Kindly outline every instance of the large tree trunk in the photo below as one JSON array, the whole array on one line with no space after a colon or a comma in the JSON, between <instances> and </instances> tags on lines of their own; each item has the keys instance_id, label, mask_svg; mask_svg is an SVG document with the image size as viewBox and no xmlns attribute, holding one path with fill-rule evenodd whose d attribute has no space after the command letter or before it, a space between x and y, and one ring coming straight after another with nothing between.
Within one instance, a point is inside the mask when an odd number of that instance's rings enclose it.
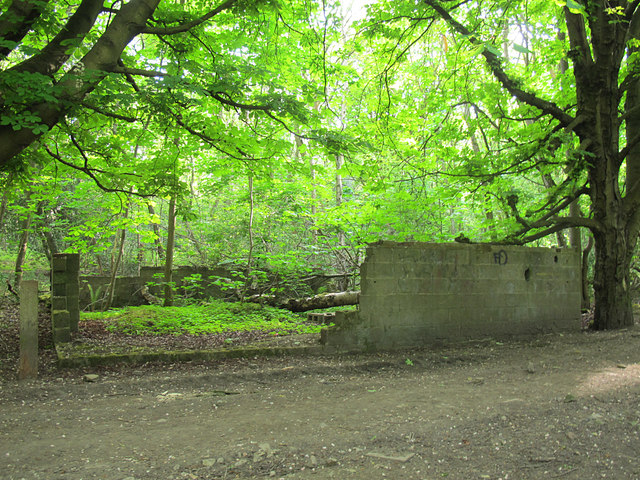
<instances>
[{"instance_id":1,"label":"large tree trunk","mask_svg":"<svg viewBox=\"0 0 640 480\"><path fill-rule=\"evenodd\" d=\"M596 224L592 229L595 245L595 256L594 293L595 299L594 328L599 330L619 328L632 325L634 321L632 311L629 277L630 262L635 248L638 231L637 213L629 208L637 203L637 193L627 181L624 197L619 184L620 168L625 160L629 169L638 163L640 156L628 152L626 158L622 157L619 143L621 123L618 116L620 98L619 79L621 63L625 53L626 35L626 26L617 24L604 15L589 18L595 24L590 25L592 51L585 48L587 41L584 17L565 8L565 14L572 51L577 98L577 115L582 121L575 129L581 141L581 149L589 152L588 167L592 217ZM629 116L625 130L629 131L633 124L633 109L636 103L632 97L625 106ZM638 87L632 85L627 94L633 96ZM604 3L599 2L598 8L606 9ZM633 141L627 138L628 145Z\"/></svg>"},{"instance_id":2,"label":"large tree trunk","mask_svg":"<svg viewBox=\"0 0 640 480\"><path fill-rule=\"evenodd\" d=\"M634 324L631 299L629 277L630 262L635 243L631 245L624 241L624 232L614 230L603 234L594 234L596 258L594 280L595 307L594 318L594 328L599 330L619 328L630 326Z\"/></svg>"}]
</instances>

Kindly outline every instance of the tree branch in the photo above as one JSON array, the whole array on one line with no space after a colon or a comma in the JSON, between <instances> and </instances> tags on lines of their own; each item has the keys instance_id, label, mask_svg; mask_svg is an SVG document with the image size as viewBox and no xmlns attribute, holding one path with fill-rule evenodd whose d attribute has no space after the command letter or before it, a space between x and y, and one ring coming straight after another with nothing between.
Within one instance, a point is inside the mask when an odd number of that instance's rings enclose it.
<instances>
[{"instance_id":1,"label":"tree branch","mask_svg":"<svg viewBox=\"0 0 640 480\"><path fill-rule=\"evenodd\" d=\"M0 32L2 32L3 40L17 44L26 36L34 22L40 17L45 6L50 0L39 1L29 0L14 0L6 11L0 17ZM14 49L8 46L2 46L0 49L0 59L4 59Z\"/></svg>"},{"instance_id":2,"label":"tree branch","mask_svg":"<svg viewBox=\"0 0 640 480\"><path fill-rule=\"evenodd\" d=\"M49 155L57 161L75 170L77 170L89 176L100 189L106 192L113 193L122 193L145 198L154 196L158 193L156 192L149 194L145 194L133 191L132 189L127 190L119 188L113 188L103 185L94 172L107 173L98 169L90 168L88 166L86 157L81 149L81 154L84 158L85 162L85 166L78 166L71 162L64 160L62 156L52 151L46 144L44 148Z\"/></svg>"},{"instance_id":3,"label":"tree branch","mask_svg":"<svg viewBox=\"0 0 640 480\"><path fill-rule=\"evenodd\" d=\"M126 67L120 64L110 70L111 73L122 74L130 76L136 75L137 76L142 76L151 78L168 76L169 74L165 72L155 71L143 69Z\"/></svg>"},{"instance_id":4,"label":"tree branch","mask_svg":"<svg viewBox=\"0 0 640 480\"><path fill-rule=\"evenodd\" d=\"M487 64L493 75L508 92L521 102L539 109L544 113L551 116L560 122L563 127L569 127L575 119L570 115L566 113L554 103L540 98L535 95L520 88L517 81L513 79L505 72L497 55L488 49L481 40L474 35L464 26L451 17L448 11L441 6L434 0L424 0L426 4L432 7L452 28L465 37L474 45L483 47L482 55L484 56Z\"/></svg>"},{"instance_id":5,"label":"tree branch","mask_svg":"<svg viewBox=\"0 0 640 480\"><path fill-rule=\"evenodd\" d=\"M573 62L580 70L594 65L594 61L591 55L591 50L586 32L586 28L583 16L579 14L572 13L566 6L564 9L565 17L570 43L570 49L569 56Z\"/></svg>"},{"instance_id":6,"label":"tree branch","mask_svg":"<svg viewBox=\"0 0 640 480\"><path fill-rule=\"evenodd\" d=\"M58 97L58 101L25 106L25 108L41 119L41 123L51 128L59 122L66 112L82 101L105 77L114 67L126 46L143 30L144 26L159 4L160 0L131 0L124 5L106 28L104 32L78 64L62 77L58 85L63 93ZM0 125L0 170L6 167L11 160L39 137L42 133L34 133L29 127L14 131L11 125Z\"/></svg>"},{"instance_id":7,"label":"tree branch","mask_svg":"<svg viewBox=\"0 0 640 480\"><path fill-rule=\"evenodd\" d=\"M68 60L74 49L73 42L80 43L91 29L101 11L103 0L83 0L74 13L59 32L40 52L10 69L12 71L38 73L45 75L50 75L58 71L63 64Z\"/></svg>"},{"instance_id":8,"label":"tree branch","mask_svg":"<svg viewBox=\"0 0 640 480\"><path fill-rule=\"evenodd\" d=\"M138 121L139 119L135 117L131 117L105 111L95 106L89 104L84 102L80 105L84 108L86 108L100 114L101 115L112 118L125 121L131 123Z\"/></svg>"},{"instance_id":9,"label":"tree branch","mask_svg":"<svg viewBox=\"0 0 640 480\"><path fill-rule=\"evenodd\" d=\"M238 0L227 0L216 8L204 15L192 21L172 27L166 27L162 28L158 27L147 27L141 32L145 34L164 35L172 35L185 32L207 21L222 12L234 6Z\"/></svg>"},{"instance_id":10,"label":"tree branch","mask_svg":"<svg viewBox=\"0 0 640 480\"><path fill-rule=\"evenodd\" d=\"M239 103L234 101L229 98L224 98L222 92L215 93L213 92L209 92L210 96L221 103L225 105L229 106L243 110L250 111L260 111L267 112L271 110L271 107L264 105L259 105L245 104Z\"/></svg>"},{"instance_id":11,"label":"tree branch","mask_svg":"<svg viewBox=\"0 0 640 480\"><path fill-rule=\"evenodd\" d=\"M582 217L558 217L553 222L549 222L548 227L541 231L522 238L513 243L522 245L545 237L549 235L565 229L579 227L584 227L589 229L592 231L600 231L604 228L600 223L593 219Z\"/></svg>"}]
</instances>

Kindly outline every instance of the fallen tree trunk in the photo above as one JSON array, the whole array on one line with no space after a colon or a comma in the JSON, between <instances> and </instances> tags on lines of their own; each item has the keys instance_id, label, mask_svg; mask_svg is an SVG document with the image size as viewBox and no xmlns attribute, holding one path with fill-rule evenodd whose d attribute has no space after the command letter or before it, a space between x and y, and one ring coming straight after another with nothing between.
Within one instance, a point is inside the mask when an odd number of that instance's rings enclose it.
<instances>
[{"instance_id":1,"label":"fallen tree trunk","mask_svg":"<svg viewBox=\"0 0 640 480\"><path fill-rule=\"evenodd\" d=\"M275 296L255 295L246 299L246 301L268 305L289 310L293 312L302 312L310 310L328 308L338 306L353 305L357 305L359 302L360 291L348 291L317 295L299 299L294 299L278 300Z\"/></svg>"}]
</instances>

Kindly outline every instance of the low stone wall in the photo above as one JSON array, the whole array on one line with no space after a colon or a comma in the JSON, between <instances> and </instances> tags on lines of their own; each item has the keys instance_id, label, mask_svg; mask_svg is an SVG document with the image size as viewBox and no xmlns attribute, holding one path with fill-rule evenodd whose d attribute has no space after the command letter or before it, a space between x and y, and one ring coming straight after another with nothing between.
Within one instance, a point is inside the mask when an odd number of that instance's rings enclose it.
<instances>
[{"instance_id":1,"label":"low stone wall","mask_svg":"<svg viewBox=\"0 0 640 480\"><path fill-rule=\"evenodd\" d=\"M458 341L490 337L501 338L567 330L580 329L581 300L579 252L573 250L466 244L393 243L385 242L368 247L365 261L361 267L360 312L339 313L335 318L335 326L325 331L323 337L326 344L347 349L371 350L421 346L446 341Z\"/></svg>"},{"instance_id":2,"label":"low stone wall","mask_svg":"<svg viewBox=\"0 0 640 480\"><path fill-rule=\"evenodd\" d=\"M139 276L116 277L112 307L136 306L148 303L142 295L142 289L146 286L151 294L162 298L163 293L164 267L141 267ZM182 266L174 269L172 277L178 295L192 295L196 298L223 298L224 294L218 285L214 284L215 277L229 278L230 274L228 270L222 269L212 269L205 267L198 267ZM110 281L110 276L81 276L80 303L81 309L86 309L97 299L103 297L108 288ZM202 280L198 289L186 291L184 287L189 285L184 279L198 274ZM101 305L95 305L97 310Z\"/></svg>"}]
</instances>

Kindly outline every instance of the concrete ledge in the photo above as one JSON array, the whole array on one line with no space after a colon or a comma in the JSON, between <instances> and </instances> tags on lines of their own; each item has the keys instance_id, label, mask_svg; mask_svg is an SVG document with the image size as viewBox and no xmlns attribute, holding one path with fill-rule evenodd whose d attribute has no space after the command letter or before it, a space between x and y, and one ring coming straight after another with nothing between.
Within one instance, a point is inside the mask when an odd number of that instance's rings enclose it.
<instances>
[{"instance_id":1,"label":"concrete ledge","mask_svg":"<svg viewBox=\"0 0 640 480\"><path fill-rule=\"evenodd\" d=\"M57 360L57 367L62 368L76 368L102 366L120 364L139 364L151 362L165 362L210 361L234 358L253 357L251 356L320 355L331 354L337 352L334 347L318 345L316 346L295 346L291 347L265 346L250 346L234 348L223 348L212 350L155 351L151 350L126 353L98 354L91 354L73 353L73 348L56 346Z\"/></svg>"}]
</instances>

